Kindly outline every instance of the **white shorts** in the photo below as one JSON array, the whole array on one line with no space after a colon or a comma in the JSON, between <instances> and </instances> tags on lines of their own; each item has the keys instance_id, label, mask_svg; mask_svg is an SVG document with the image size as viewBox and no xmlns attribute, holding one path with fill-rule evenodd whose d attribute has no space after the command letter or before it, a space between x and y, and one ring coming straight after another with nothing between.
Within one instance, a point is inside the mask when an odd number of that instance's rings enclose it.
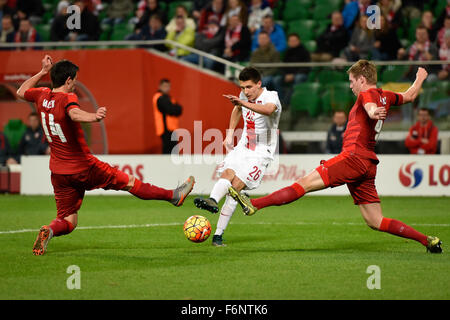
<instances>
[{"instance_id":1,"label":"white shorts","mask_svg":"<svg viewBox=\"0 0 450 320\"><path fill-rule=\"evenodd\" d=\"M246 186L245 190L251 190L257 188L260 184L268 166L271 162L270 158L265 158L250 150L244 147L236 147L229 153L218 167L217 170L218 177L227 169L232 169L240 180L244 182Z\"/></svg>"}]
</instances>

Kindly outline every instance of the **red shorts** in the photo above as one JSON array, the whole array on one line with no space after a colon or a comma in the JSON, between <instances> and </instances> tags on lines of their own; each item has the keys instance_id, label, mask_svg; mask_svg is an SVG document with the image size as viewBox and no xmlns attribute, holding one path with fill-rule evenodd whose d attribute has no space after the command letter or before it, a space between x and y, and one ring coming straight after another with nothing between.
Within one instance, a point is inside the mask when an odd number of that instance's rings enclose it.
<instances>
[{"instance_id":1,"label":"red shorts","mask_svg":"<svg viewBox=\"0 0 450 320\"><path fill-rule=\"evenodd\" d=\"M54 190L58 217L63 218L75 213L77 213L81 206L86 189L87 190L102 188L106 190L110 189L115 190L123 190L127 185L129 180L128 175L104 162L98 160L88 169L80 173L67 175L51 173L51 180Z\"/></svg>"},{"instance_id":2,"label":"red shorts","mask_svg":"<svg viewBox=\"0 0 450 320\"><path fill-rule=\"evenodd\" d=\"M321 162L321 166L317 167L316 169L320 175L326 187L335 187L346 184L356 205L363 204L378 203L380 202L375 185L375 179L377 168L377 163L373 160L363 158L347 153L342 153L326 161Z\"/></svg>"}]
</instances>

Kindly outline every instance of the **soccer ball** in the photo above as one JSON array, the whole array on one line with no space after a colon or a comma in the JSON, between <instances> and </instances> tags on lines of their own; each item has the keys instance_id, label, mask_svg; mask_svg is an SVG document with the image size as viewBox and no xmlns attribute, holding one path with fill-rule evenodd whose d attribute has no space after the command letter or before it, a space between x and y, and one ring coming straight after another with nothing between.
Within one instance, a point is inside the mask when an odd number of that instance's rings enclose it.
<instances>
[{"instance_id":1,"label":"soccer ball","mask_svg":"<svg viewBox=\"0 0 450 320\"><path fill-rule=\"evenodd\" d=\"M211 233L211 225L207 218L199 215L193 215L186 220L183 227L184 233L188 240L195 242L202 242L208 239Z\"/></svg>"}]
</instances>

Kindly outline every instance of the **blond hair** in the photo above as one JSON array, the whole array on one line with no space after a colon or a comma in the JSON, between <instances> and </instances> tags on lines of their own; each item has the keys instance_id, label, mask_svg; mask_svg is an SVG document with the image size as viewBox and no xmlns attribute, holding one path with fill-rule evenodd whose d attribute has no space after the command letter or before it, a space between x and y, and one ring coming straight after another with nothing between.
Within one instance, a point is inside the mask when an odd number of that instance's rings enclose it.
<instances>
[{"instance_id":1,"label":"blond hair","mask_svg":"<svg viewBox=\"0 0 450 320\"><path fill-rule=\"evenodd\" d=\"M349 75L351 74L357 79L362 76L366 79L368 84L376 85L377 81L377 70L375 64L372 63L367 60L359 60L349 68L347 72Z\"/></svg>"}]
</instances>

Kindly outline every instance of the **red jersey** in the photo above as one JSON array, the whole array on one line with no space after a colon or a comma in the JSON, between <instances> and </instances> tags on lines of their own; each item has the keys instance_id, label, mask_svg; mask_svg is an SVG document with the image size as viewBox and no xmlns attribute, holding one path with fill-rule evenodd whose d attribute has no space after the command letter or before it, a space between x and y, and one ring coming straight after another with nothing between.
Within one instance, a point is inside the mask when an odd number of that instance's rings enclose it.
<instances>
[{"instance_id":1,"label":"red jersey","mask_svg":"<svg viewBox=\"0 0 450 320\"><path fill-rule=\"evenodd\" d=\"M391 105L399 105L403 104L403 96L390 91L386 91L379 88L373 88L360 93L354 105L350 111L346 130L343 135L343 151L355 154L364 158L371 159L378 161L378 159L374 151L376 140L376 136L379 132L383 123L382 120L371 119L363 106L368 103L374 103L379 107L384 107L388 112Z\"/></svg>"},{"instance_id":2,"label":"red jersey","mask_svg":"<svg viewBox=\"0 0 450 320\"><path fill-rule=\"evenodd\" d=\"M52 173L59 174L75 174L86 170L94 163L96 159L91 153L86 142L80 123L72 121L68 114L69 110L73 108L79 108L78 100L77 96L73 93L52 92L48 87L28 89L24 95L26 100L35 103L37 112L40 116L41 120L41 125L51 149L50 164L50 169Z\"/></svg>"}]
</instances>

